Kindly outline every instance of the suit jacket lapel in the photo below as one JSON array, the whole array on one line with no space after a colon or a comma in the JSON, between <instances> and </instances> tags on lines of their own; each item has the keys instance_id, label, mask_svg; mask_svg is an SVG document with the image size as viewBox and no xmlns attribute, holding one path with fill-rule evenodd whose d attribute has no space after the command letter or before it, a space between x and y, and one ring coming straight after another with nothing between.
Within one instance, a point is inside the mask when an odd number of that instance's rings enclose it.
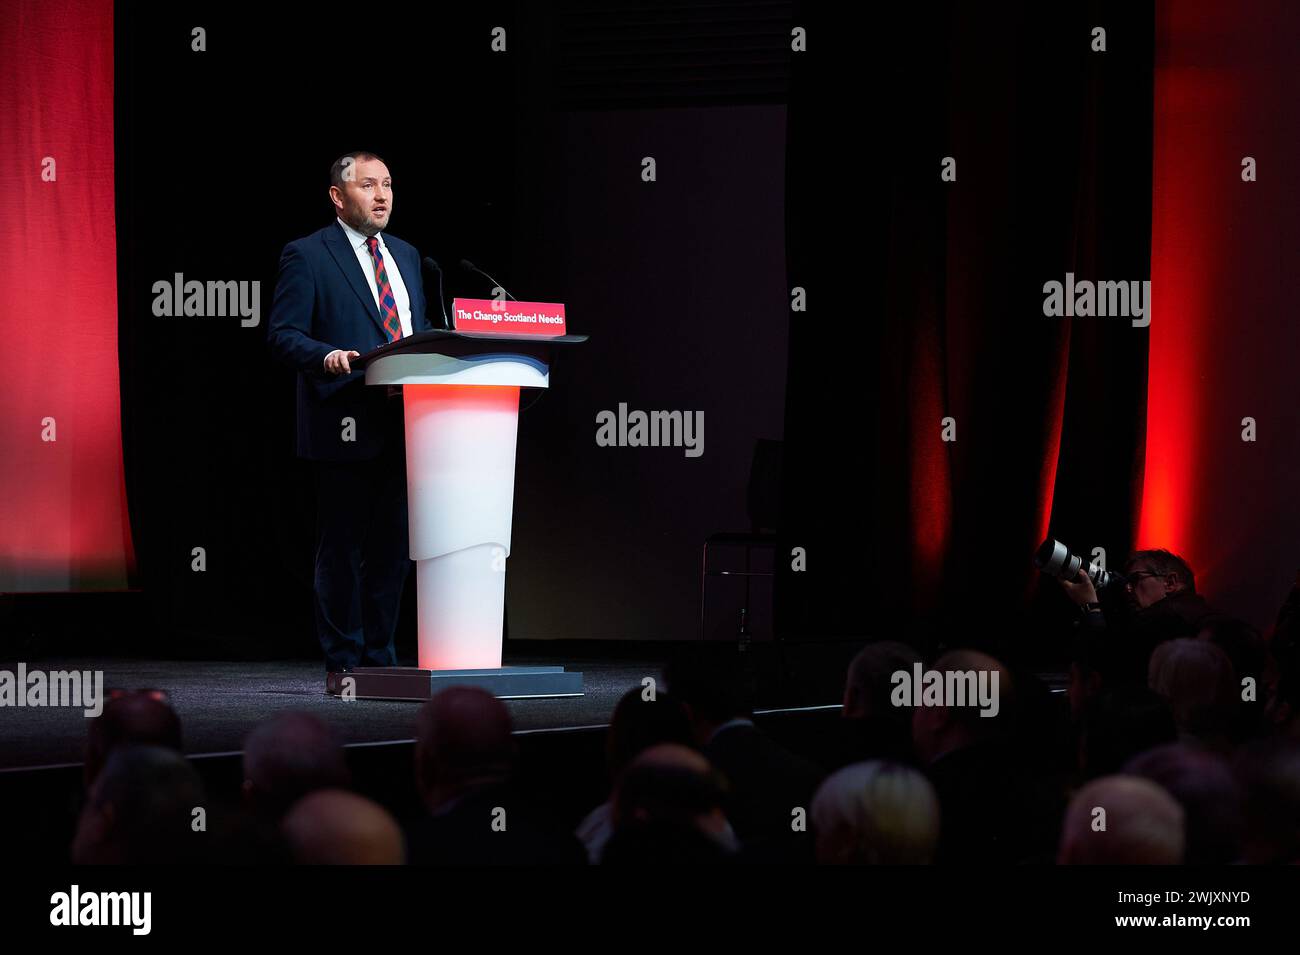
<instances>
[{"instance_id":1,"label":"suit jacket lapel","mask_svg":"<svg viewBox=\"0 0 1300 955\"><path fill-rule=\"evenodd\" d=\"M420 278L420 260L414 249L400 253L401 257L406 260L398 264L408 297L411 311L411 329L412 335L424 330L420 323L419 302L417 298L417 287L416 283ZM390 255L395 259L399 256L399 250L389 243L388 247Z\"/></svg>"},{"instance_id":2,"label":"suit jacket lapel","mask_svg":"<svg viewBox=\"0 0 1300 955\"><path fill-rule=\"evenodd\" d=\"M354 250L341 226L336 222L333 228L327 231L325 239L326 246L355 293L364 306L366 311L387 340L388 336L366 278Z\"/></svg>"}]
</instances>

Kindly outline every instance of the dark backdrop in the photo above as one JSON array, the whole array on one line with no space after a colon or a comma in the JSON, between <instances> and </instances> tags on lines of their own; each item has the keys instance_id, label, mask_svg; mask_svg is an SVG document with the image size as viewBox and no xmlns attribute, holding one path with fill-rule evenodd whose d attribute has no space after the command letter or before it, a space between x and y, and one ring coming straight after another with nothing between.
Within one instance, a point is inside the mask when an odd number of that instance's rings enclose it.
<instances>
[{"instance_id":1,"label":"dark backdrop","mask_svg":"<svg viewBox=\"0 0 1300 955\"><path fill-rule=\"evenodd\" d=\"M806 15L824 47L816 58L796 60L790 116L787 223L791 283L811 287L809 313L792 317L786 434L788 457L783 550L806 547L807 571L781 563L779 624L792 635L813 639L854 634L1033 651L1045 661L1058 657L1062 642L1049 638L1070 619L1056 587L1040 588L1029 558L1049 527L1076 548L1102 547L1120 561L1134 534L1145 398L1146 334L1114 319L1071 322L1042 316L1043 283L1072 271L1080 278L1147 279L1150 275L1152 6L1144 3L911 5L882 14L865 58L860 33L834 30L834 14L810 4ZM852 59L861 75L850 110L825 108L839 65ZM1107 27L1107 52L1090 51L1090 29ZM956 158L957 181L941 182L941 158ZM941 441L941 419L955 418L956 441ZM826 242L827 228L837 222L848 241Z\"/></svg>"},{"instance_id":2,"label":"dark backdrop","mask_svg":"<svg viewBox=\"0 0 1300 955\"><path fill-rule=\"evenodd\" d=\"M700 545L706 534L746 526L745 489L755 441L782 438L786 319L782 222L790 6L730 4L653 9L624 5L487 4L394 8L381 20L367 20L355 5L334 9L235 4L181 12L168 5L119 4L117 102L124 448L144 616L112 641L118 650L251 656L316 652L311 627L312 500L309 471L293 457L293 380L265 353L265 333L281 246L332 221L326 190L329 163L346 149L369 148L384 156L394 176L393 232L444 263L448 296L486 296L488 283L455 270L461 256L484 266L520 298L567 302L571 330L593 336L554 371L553 388L521 414L508 614L511 638L690 638L698 635ZM151 315L152 283L180 271L188 279L261 280L262 326L246 330L234 319L158 318ZM633 409L703 411L705 454L687 459L680 448L598 448L595 415L622 402ZM410 586L398 650L414 653ZM207 52L190 51L193 26L207 28ZM507 53L489 49L494 26L506 27ZM644 156L657 160L657 182L640 179ZM191 570L194 546L206 547L207 571Z\"/></svg>"}]
</instances>

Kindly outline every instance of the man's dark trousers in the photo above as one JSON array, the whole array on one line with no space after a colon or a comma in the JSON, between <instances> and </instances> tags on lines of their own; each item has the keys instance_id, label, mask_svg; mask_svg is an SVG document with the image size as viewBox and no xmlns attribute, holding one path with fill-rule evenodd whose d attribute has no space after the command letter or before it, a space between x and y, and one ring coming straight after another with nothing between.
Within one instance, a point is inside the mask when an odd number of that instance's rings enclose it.
<instances>
[{"instance_id":1,"label":"man's dark trousers","mask_svg":"<svg viewBox=\"0 0 1300 955\"><path fill-rule=\"evenodd\" d=\"M330 672L362 666L396 666L394 639L404 582L410 568L401 395L388 398L384 427L389 430L380 456L368 461L314 462L317 492L317 520L315 574L315 625Z\"/></svg>"},{"instance_id":2,"label":"man's dark trousers","mask_svg":"<svg viewBox=\"0 0 1300 955\"><path fill-rule=\"evenodd\" d=\"M402 589L409 570L402 405L401 397L388 397L383 386L366 386L362 369L340 376L326 372L324 360L333 349L354 349L364 354L391 340L363 268L341 225L335 223L284 246L268 330L268 345L278 360L297 370L297 456L312 462L319 497L315 576L315 621L328 669L335 671L360 665L394 665L393 639ZM385 231L389 260L400 272L409 294L411 333L430 331L418 249Z\"/></svg>"}]
</instances>

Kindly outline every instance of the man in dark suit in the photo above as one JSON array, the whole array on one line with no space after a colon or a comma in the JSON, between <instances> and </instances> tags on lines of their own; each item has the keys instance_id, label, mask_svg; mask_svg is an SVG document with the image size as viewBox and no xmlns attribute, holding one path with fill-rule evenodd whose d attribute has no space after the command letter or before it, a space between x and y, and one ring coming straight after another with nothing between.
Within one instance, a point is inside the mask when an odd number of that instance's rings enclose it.
<instances>
[{"instance_id":1,"label":"man in dark suit","mask_svg":"<svg viewBox=\"0 0 1300 955\"><path fill-rule=\"evenodd\" d=\"M381 345L430 328L418 254L413 246L382 231L388 225L393 203L392 181L386 163L370 152L354 152L338 158L331 168L329 193L337 221L310 235L289 243L282 252L267 341L277 359L297 370L297 454L315 465L317 493L317 544L315 564L315 623L329 671L396 664L394 637L401 592L409 567L402 403L399 390L365 386L364 372L351 369L350 360Z\"/></svg>"}]
</instances>

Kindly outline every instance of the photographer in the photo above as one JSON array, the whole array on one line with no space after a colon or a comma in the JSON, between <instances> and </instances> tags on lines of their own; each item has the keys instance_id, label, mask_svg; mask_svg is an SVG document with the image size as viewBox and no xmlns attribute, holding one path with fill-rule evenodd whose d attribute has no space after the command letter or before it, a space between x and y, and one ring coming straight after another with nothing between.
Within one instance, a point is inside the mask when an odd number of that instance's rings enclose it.
<instances>
[{"instance_id":1,"label":"photographer","mask_svg":"<svg viewBox=\"0 0 1300 955\"><path fill-rule=\"evenodd\" d=\"M1196 594L1193 570L1182 558L1164 549L1136 551L1124 566L1123 593L1130 612L1126 617L1103 609L1092 579L1083 569L1073 579L1060 581L1066 593L1082 612L1074 658L1111 681L1146 684L1148 660L1157 645L1165 641L1182 637L1196 637L1203 627L1224 618Z\"/></svg>"}]
</instances>

